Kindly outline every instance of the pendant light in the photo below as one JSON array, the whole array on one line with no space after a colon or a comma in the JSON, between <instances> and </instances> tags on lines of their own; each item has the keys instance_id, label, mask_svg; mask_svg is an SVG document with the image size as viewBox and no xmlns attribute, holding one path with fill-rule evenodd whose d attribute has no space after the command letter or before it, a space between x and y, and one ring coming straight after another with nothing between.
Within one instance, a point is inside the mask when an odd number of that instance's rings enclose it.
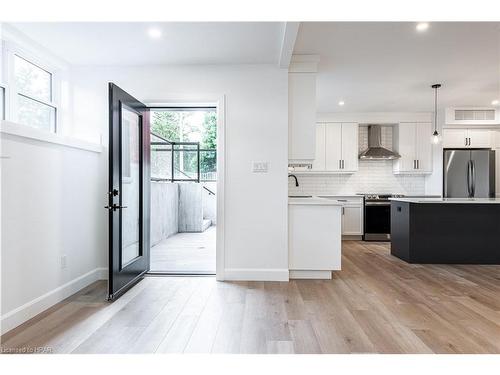
<instances>
[{"instance_id":1,"label":"pendant light","mask_svg":"<svg viewBox=\"0 0 500 375\"><path fill-rule=\"evenodd\" d=\"M438 94L438 90L441 86L441 84L433 84L431 87L433 88L435 92L434 97L434 131L432 135L432 142L437 145L440 141L440 136L437 130L437 106Z\"/></svg>"}]
</instances>

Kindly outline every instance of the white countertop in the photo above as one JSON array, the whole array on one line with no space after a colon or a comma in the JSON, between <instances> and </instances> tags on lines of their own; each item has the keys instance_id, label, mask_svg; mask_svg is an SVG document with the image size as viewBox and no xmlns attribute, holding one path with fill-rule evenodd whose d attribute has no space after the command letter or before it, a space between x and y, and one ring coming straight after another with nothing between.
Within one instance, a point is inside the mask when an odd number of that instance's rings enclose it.
<instances>
[{"instance_id":1,"label":"white countertop","mask_svg":"<svg viewBox=\"0 0 500 375\"><path fill-rule=\"evenodd\" d=\"M304 197L297 196L297 197L290 196L288 199L288 204L291 205L323 205L338 206L342 206L345 204L342 202L340 202L335 199L329 198L324 198L316 196Z\"/></svg>"},{"instance_id":2,"label":"white countertop","mask_svg":"<svg viewBox=\"0 0 500 375\"><path fill-rule=\"evenodd\" d=\"M500 204L500 198L390 198L390 200L405 202L414 203L426 203L459 204Z\"/></svg>"}]
</instances>

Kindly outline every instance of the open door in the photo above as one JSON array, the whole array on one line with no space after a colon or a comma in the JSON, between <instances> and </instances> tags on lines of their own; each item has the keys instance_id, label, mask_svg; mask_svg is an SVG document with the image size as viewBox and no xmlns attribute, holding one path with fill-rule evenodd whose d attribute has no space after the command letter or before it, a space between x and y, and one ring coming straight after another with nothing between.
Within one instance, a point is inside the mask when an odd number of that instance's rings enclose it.
<instances>
[{"instance_id":1,"label":"open door","mask_svg":"<svg viewBox=\"0 0 500 375\"><path fill-rule=\"evenodd\" d=\"M108 283L109 289L108 296L109 300L115 299L142 278L145 272L149 271L150 225L150 135L149 109L142 103L112 83L109 83L109 203L106 207L109 211L109 276Z\"/></svg>"}]
</instances>

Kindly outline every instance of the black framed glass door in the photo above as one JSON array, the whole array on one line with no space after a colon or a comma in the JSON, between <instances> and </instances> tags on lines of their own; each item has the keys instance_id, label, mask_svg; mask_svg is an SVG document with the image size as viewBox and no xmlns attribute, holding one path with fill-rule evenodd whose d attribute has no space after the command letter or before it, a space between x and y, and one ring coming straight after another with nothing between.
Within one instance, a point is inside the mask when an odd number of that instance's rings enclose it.
<instances>
[{"instance_id":1,"label":"black framed glass door","mask_svg":"<svg viewBox=\"0 0 500 375\"><path fill-rule=\"evenodd\" d=\"M109 201L106 207L109 211L109 261L108 298L112 300L118 297L141 278L149 269L150 227L150 136L149 109L142 103L111 82L109 88Z\"/></svg>"}]
</instances>

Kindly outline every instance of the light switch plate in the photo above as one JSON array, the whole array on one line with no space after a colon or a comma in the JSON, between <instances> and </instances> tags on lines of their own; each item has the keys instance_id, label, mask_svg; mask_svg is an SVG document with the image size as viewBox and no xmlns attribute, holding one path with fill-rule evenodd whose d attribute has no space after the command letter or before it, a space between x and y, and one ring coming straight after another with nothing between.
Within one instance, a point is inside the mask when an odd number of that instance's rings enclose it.
<instances>
[{"instance_id":1,"label":"light switch plate","mask_svg":"<svg viewBox=\"0 0 500 375\"><path fill-rule=\"evenodd\" d=\"M255 173L267 173L268 171L269 163L267 162L257 161L253 161L252 164L252 172Z\"/></svg>"}]
</instances>

